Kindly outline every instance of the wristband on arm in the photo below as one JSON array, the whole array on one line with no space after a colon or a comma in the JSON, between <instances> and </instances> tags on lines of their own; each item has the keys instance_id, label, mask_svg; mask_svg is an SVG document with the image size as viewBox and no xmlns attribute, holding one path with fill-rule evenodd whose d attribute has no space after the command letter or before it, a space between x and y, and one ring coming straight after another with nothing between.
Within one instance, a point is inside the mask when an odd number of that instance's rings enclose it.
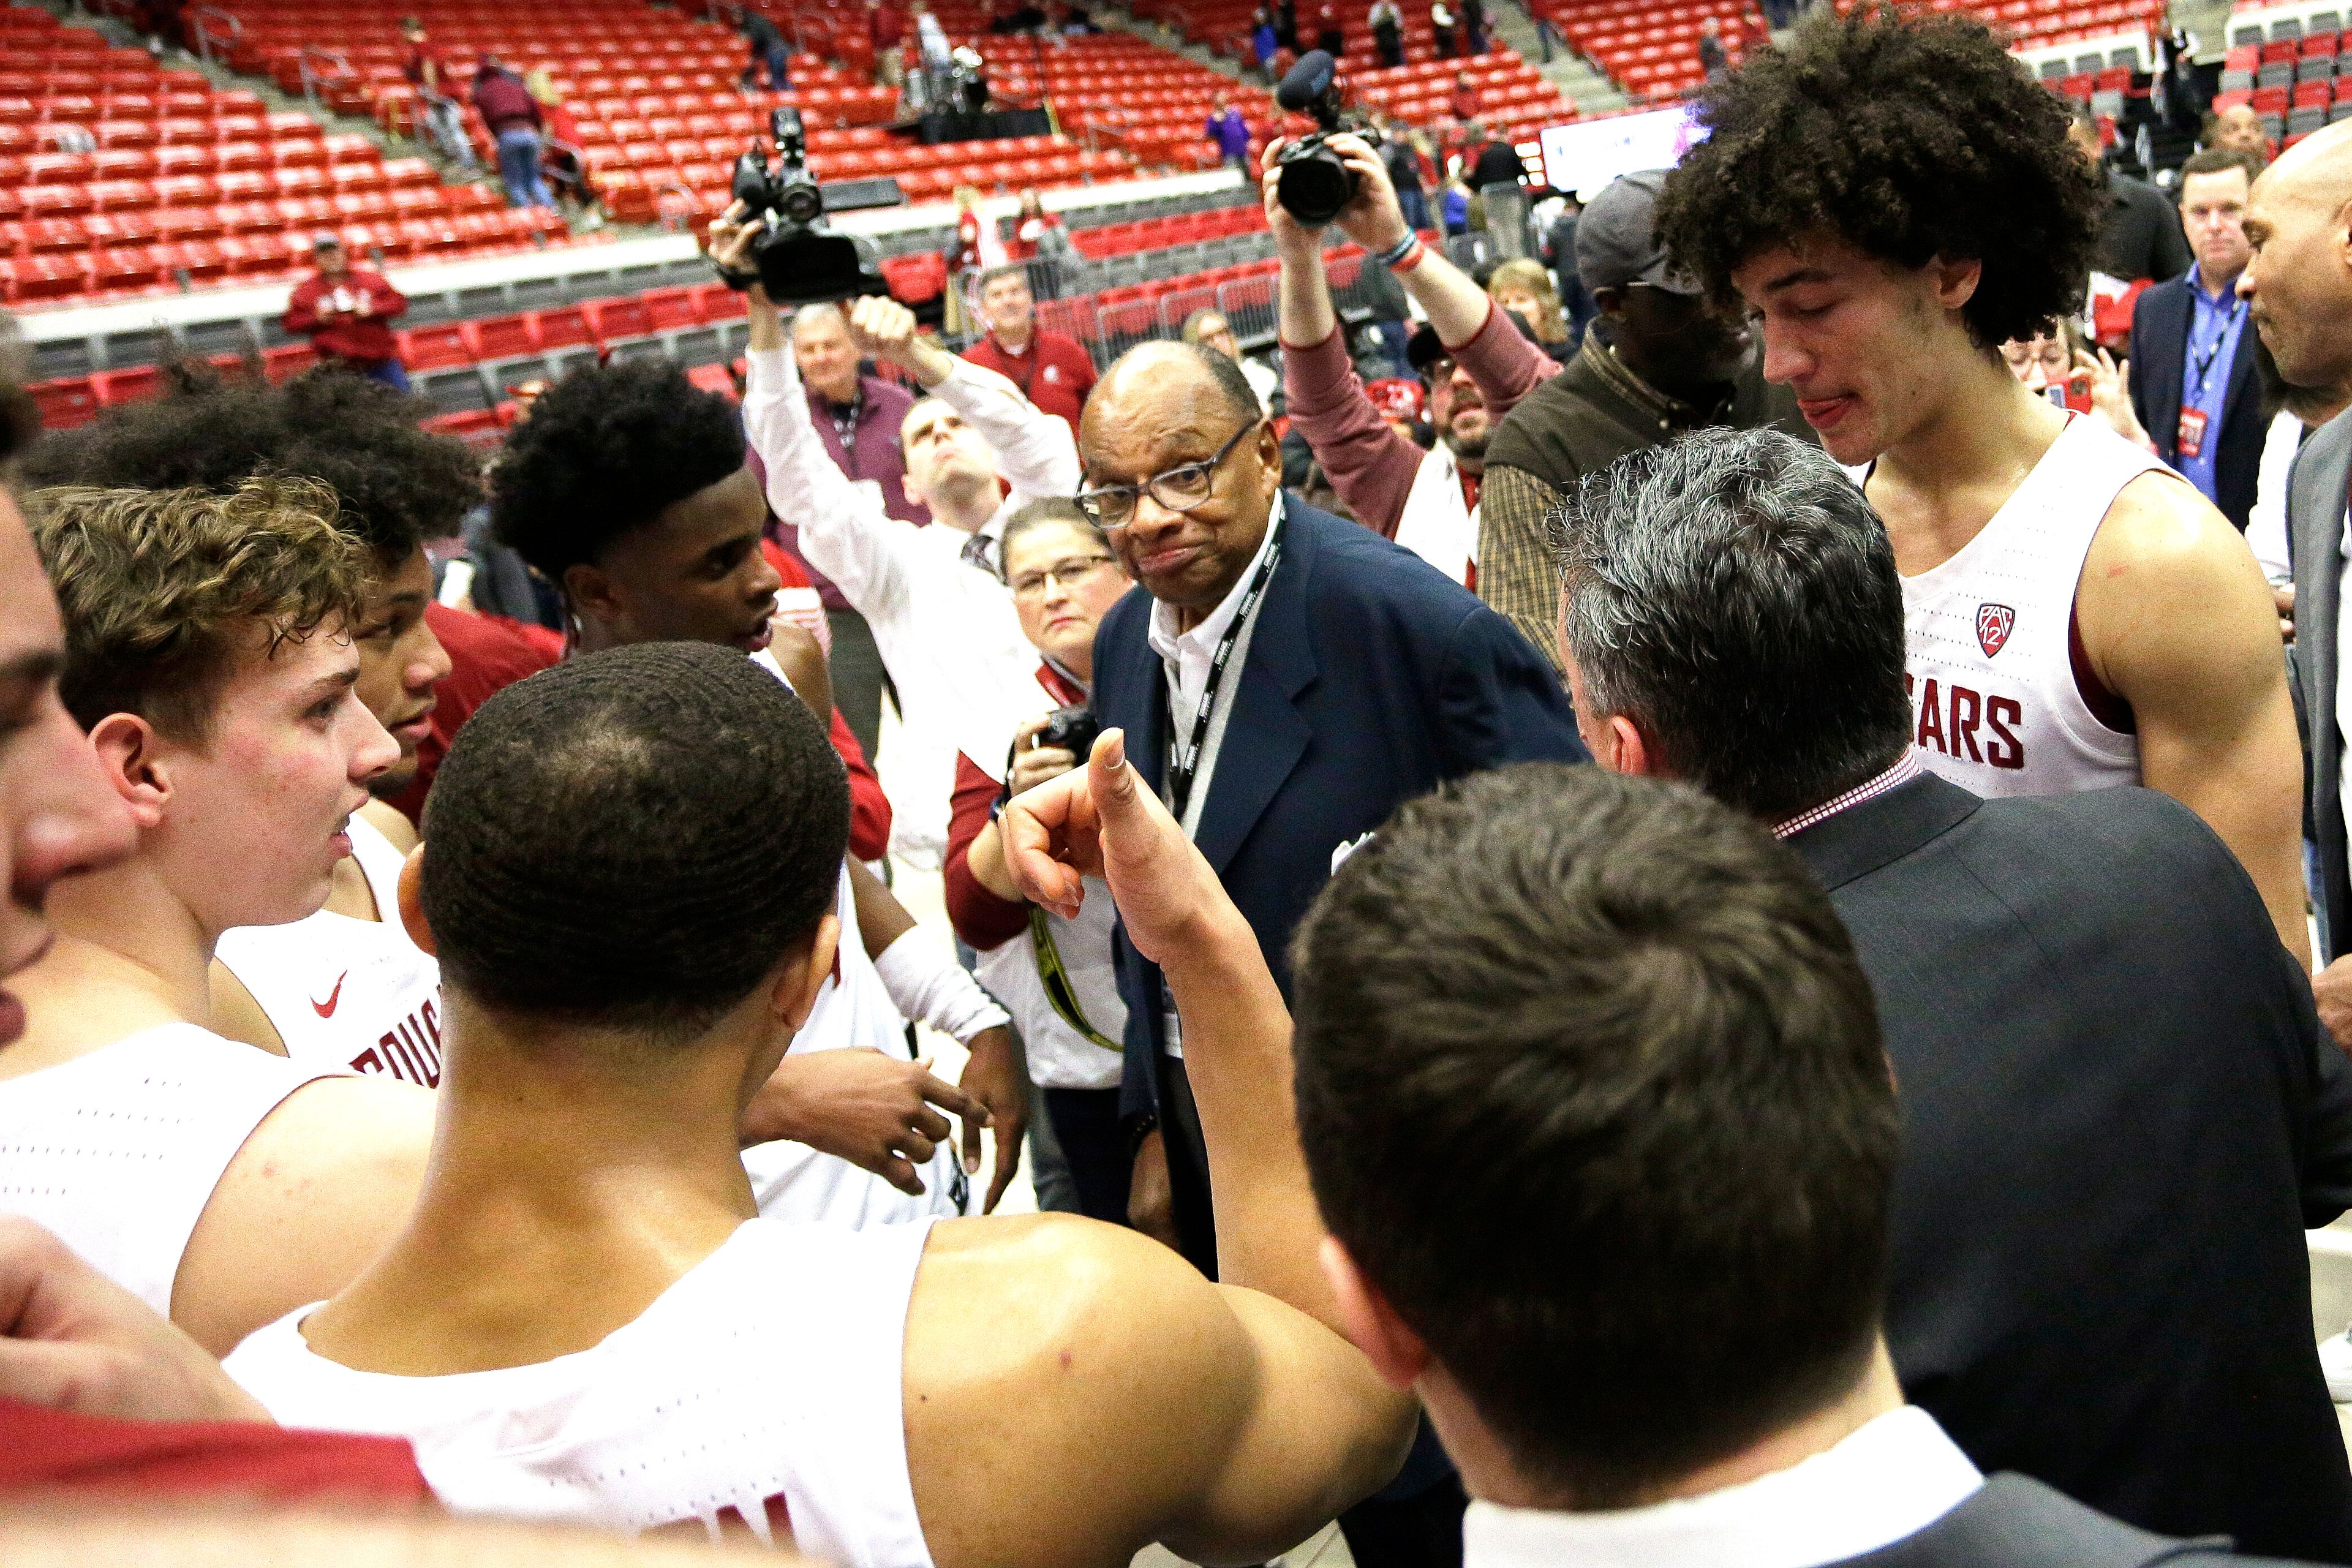
<instances>
[{"instance_id":1,"label":"wristband on arm","mask_svg":"<svg viewBox=\"0 0 2352 1568\"><path fill-rule=\"evenodd\" d=\"M905 1018L920 1021L966 1045L984 1029L1011 1024L1010 1014L933 941L921 939L918 931L909 930L871 960L894 1005Z\"/></svg>"}]
</instances>

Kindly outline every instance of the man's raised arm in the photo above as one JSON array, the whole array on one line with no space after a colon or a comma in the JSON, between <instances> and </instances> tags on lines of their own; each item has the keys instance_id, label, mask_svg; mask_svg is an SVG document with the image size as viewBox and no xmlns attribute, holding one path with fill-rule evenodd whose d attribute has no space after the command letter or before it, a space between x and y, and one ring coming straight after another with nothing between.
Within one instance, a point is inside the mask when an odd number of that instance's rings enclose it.
<instances>
[{"instance_id":1,"label":"man's raised arm","mask_svg":"<svg viewBox=\"0 0 2352 1568\"><path fill-rule=\"evenodd\" d=\"M1393 539L1423 452L1390 428L1371 402L1349 358L1321 259L1322 232L1301 226L1276 199L1278 142L1266 149L1262 196L1279 257L1278 318L1287 413L1358 521ZM1473 280L1427 246L1413 247L1385 165L1372 147L1349 134L1329 142L1357 177L1357 194L1334 222L1366 250L1363 266L1396 265L1397 276L1447 349L1471 375L1495 421L1559 367L1524 337Z\"/></svg>"},{"instance_id":2,"label":"man's raised arm","mask_svg":"<svg viewBox=\"0 0 2352 1568\"><path fill-rule=\"evenodd\" d=\"M1319 1265L1325 1237L1296 1129L1289 1016L1254 935L1202 858L1124 757L1124 734L1113 729L1099 738L1087 764L1013 799L1002 819L1007 862L1025 895L1042 906L1074 914L1087 874L1108 881L1131 941L1166 973L1185 1031L1187 1061L1208 1152L1219 1242L1219 1285L1180 1286L1174 1255L1116 1231L1122 1247L1150 1246L1160 1276L1134 1335L1159 1363L1158 1381L1183 1386L1181 1453L1124 1421L1132 1452L1118 1456L1129 1475L1144 1467L1170 1481L1152 1534L1193 1562L1256 1561L1289 1546L1393 1477L1411 1442L1418 1403L1387 1384L1345 1338L1338 1300Z\"/></svg>"},{"instance_id":3,"label":"man's raised arm","mask_svg":"<svg viewBox=\"0 0 2352 1568\"><path fill-rule=\"evenodd\" d=\"M902 552L909 547L910 526L887 515L878 497L856 486L840 470L814 429L781 317L762 288L755 283L747 292L750 331L743 414L747 437L765 466L768 503L782 521L797 528L800 549L806 561L835 584L856 609L869 618L882 617L907 591ZM733 221L740 204L710 225L710 254L724 270L749 269L749 242L759 226Z\"/></svg>"},{"instance_id":4,"label":"man's raised arm","mask_svg":"<svg viewBox=\"0 0 2352 1568\"><path fill-rule=\"evenodd\" d=\"M1078 488L1079 468L1074 437L1066 420L1039 411L1008 377L950 353L937 342L918 335L913 313L896 300L877 297L858 300L845 313L854 339L876 358L899 364L929 394L950 405L987 439L996 455L998 470L1017 500L1070 496Z\"/></svg>"}]
</instances>

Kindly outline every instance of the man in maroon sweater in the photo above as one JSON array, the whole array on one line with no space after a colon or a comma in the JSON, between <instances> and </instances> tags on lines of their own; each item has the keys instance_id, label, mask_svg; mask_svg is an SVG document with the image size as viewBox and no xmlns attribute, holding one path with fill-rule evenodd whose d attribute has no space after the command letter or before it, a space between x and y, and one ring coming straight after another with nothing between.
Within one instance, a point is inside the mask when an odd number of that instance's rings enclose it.
<instances>
[{"instance_id":1,"label":"man in maroon sweater","mask_svg":"<svg viewBox=\"0 0 2352 1568\"><path fill-rule=\"evenodd\" d=\"M383 275L352 268L340 236L322 230L312 238L317 271L294 289L282 321L288 332L310 337L321 363L355 371L406 394L411 387L398 357L391 324L407 310L407 300Z\"/></svg>"},{"instance_id":2,"label":"man in maroon sweater","mask_svg":"<svg viewBox=\"0 0 2352 1568\"><path fill-rule=\"evenodd\" d=\"M980 310L988 326L987 335L964 352L964 358L1010 378L1037 409L1065 418L1075 434L1082 410L1097 377L1095 366L1084 347L1067 335L1036 326L1034 299L1025 270L1018 265L989 268L980 279Z\"/></svg>"}]
</instances>

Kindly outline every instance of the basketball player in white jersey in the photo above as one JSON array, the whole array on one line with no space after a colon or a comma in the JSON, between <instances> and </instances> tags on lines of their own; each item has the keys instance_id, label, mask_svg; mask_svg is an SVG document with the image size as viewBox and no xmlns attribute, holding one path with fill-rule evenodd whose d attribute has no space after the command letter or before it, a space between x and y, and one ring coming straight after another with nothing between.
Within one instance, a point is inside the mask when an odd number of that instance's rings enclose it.
<instances>
[{"instance_id":1,"label":"basketball player in white jersey","mask_svg":"<svg viewBox=\"0 0 2352 1568\"><path fill-rule=\"evenodd\" d=\"M562 588L581 652L673 639L731 647L784 679L770 631L778 574L761 552L767 506L750 466L740 413L726 399L691 387L674 365L642 363L574 373L545 394L510 442L491 479L493 524L533 568ZM784 1083L835 1101L814 1119L872 1113L862 1094L835 1086L883 1066L867 1052L838 1054L837 1046L878 1049L936 1101L942 1085L909 1059L891 1010L956 1037L971 1054L961 1081L963 1096L985 1110L965 1117L961 1173L950 1148L914 1124L893 1130L894 1156L868 1168L926 1198L932 1213L962 1213L963 1179L979 1172L982 1125L995 1127L997 1155L982 1206L993 1208L1017 1168L1029 1091L1005 1014L861 865L844 863L840 910L857 917L814 1021L782 1068ZM892 1217L906 1212L868 1183L798 1146L760 1146L747 1152L767 1214ZM811 707L830 710L820 658L794 663ZM806 1134L821 1154L838 1152L813 1127Z\"/></svg>"},{"instance_id":2,"label":"basketball player in white jersey","mask_svg":"<svg viewBox=\"0 0 2352 1568\"><path fill-rule=\"evenodd\" d=\"M355 377L308 377L280 388L259 382L227 383L127 405L46 444L35 457L37 482L151 489L231 488L259 472L313 478L335 491L339 526L366 547L366 598L351 633L360 660L359 698L400 745L400 759L371 782L376 797L352 820L352 855L339 866L326 907L306 921L224 932L214 973L215 1030L307 1064L385 1074L428 1086L438 1080L438 968L404 937L393 901L399 865L416 839L410 822L384 801L409 787L449 658L425 616L434 581L423 541L453 534L480 493L478 458L460 441L418 428L415 406Z\"/></svg>"},{"instance_id":3,"label":"basketball player in white jersey","mask_svg":"<svg viewBox=\"0 0 2352 1568\"><path fill-rule=\"evenodd\" d=\"M760 1219L732 1144L738 1114L809 1013L841 931L832 910L848 819L845 777L818 722L777 683L722 648L663 642L580 657L491 698L460 735L436 783L433 831L404 882L404 914L442 960L449 1009L435 1163L407 1232L349 1289L253 1336L226 1364L283 1423L408 1436L436 1491L452 1509L645 1528L696 1519L787 1527L802 1552L851 1568L1121 1565L1154 1539L1197 1562L1263 1562L1384 1481L1403 1458L1412 1413L1339 1336L1291 1109L1287 1018L1253 939L1203 862L1106 740L1091 764L1111 886L1137 944L1166 963L1185 1023L1220 1200L1221 1286L1137 1233L1066 1215L948 1220L857 1230ZM649 798L666 802L659 842L635 831Z\"/></svg>"},{"instance_id":4,"label":"basketball player in white jersey","mask_svg":"<svg viewBox=\"0 0 2352 1568\"><path fill-rule=\"evenodd\" d=\"M1657 211L1661 239L1715 291L1743 298L1765 337L1767 378L1790 386L1824 447L1844 465L1867 468L1864 487L1891 535L1906 592L1916 747L1923 764L1980 795L2053 794L2143 782L2189 805L2231 846L2257 884L2286 947L2308 959L2300 859L2301 757L2270 594L2253 557L2225 519L2188 483L2093 418L2071 416L2015 382L1998 349L2080 309L2105 185L2065 141L2065 111L1975 19L1860 9L1843 18L1825 9L1708 93L1701 114L1713 130L1670 177Z\"/></svg>"},{"instance_id":5,"label":"basketball player in white jersey","mask_svg":"<svg viewBox=\"0 0 2352 1568\"><path fill-rule=\"evenodd\" d=\"M205 1027L213 943L229 927L300 919L318 910L349 847L345 824L398 748L355 696L359 658L343 630L362 601L359 550L332 526L332 498L313 485L258 480L232 493L53 490L33 497L34 529L68 631L62 695L110 791L136 826L135 847L124 859L57 884L47 895L55 943L14 983L29 1020L0 1058L0 1205L33 1218L216 1354L298 1300L350 1278L392 1233L414 1199L429 1138L432 1096L410 1086L336 1076L229 1041Z\"/></svg>"}]
</instances>

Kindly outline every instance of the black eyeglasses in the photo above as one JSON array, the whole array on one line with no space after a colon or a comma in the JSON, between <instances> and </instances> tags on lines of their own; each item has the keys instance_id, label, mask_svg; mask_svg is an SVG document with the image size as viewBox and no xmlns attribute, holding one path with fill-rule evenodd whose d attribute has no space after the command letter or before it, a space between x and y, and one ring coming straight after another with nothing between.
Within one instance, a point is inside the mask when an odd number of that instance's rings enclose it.
<instances>
[{"instance_id":1,"label":"black eyeglasses","mask_svg":"<svg viewBox=\"0 0 2352 1568\"><path fill-rule=\"evenodd\" d=\"M1173 467L1133 485L1111 485L1080 490L1074 499L1080 510L1105 531L1121 530L1131 522L1139 497L1147 493L1161 507L1171 511L1188 512L1207 502L1213 492L1215 470L1244 437L1261 427L1263 419L1243 426L1209 458Z\"/></svg>"}]
</instances>

